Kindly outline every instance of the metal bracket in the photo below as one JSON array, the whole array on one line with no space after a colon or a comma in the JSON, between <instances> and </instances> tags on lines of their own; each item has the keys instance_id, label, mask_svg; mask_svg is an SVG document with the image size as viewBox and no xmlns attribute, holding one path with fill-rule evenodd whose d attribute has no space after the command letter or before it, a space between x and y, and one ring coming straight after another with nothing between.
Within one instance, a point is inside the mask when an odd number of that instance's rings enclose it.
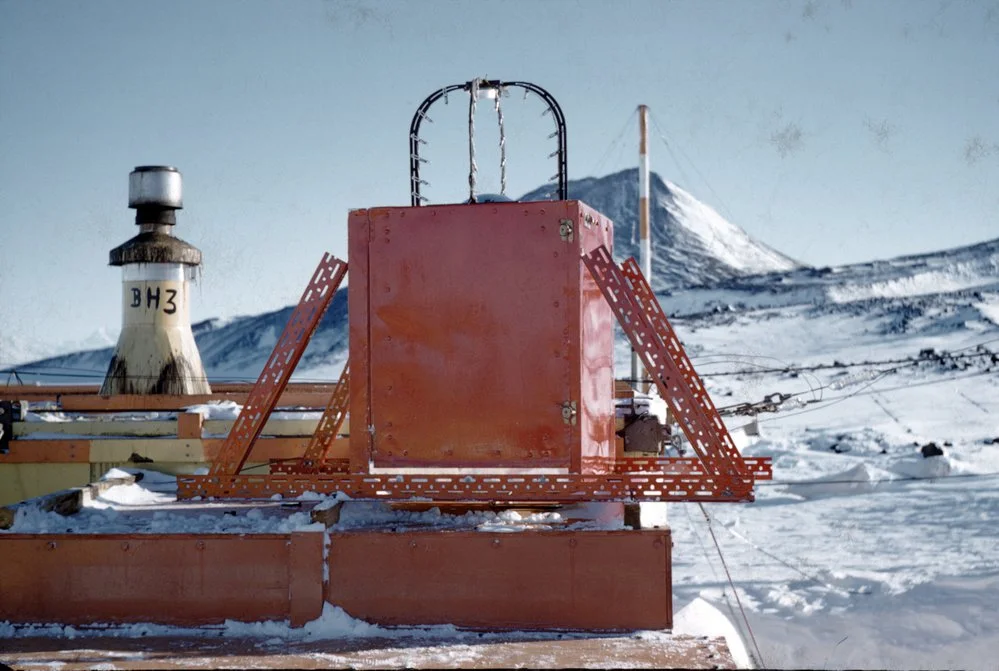
<instances>
[{"instance_id":1,"label":"metal bracket","mask_svg":"<svg viewBox=\"0 0 999 671\"><path fill-rule=\"evenodd\" d=\"M577 403L574 401L565 401L562 405L561 412L564 424L576 426L577 422L577 414L578 416Z\"/></svg>"},{"instance_id":2,"label":"metal bracket","mask_svg":"<svg viewBox=\"0 0 999 671\"><path fill-rule=\"evenodd\" d=\"M574 239L574 226L572 221L568 219L562 219L560 222L559 232L561 239L565 242L572 242Z\"/></svg>"}]
</instances>

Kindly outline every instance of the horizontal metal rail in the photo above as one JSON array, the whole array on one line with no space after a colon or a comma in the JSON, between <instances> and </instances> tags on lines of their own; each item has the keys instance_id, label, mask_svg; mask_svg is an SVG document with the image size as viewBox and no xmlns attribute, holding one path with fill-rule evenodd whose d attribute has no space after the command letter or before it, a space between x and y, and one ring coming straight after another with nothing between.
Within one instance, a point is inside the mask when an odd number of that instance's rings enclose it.
<instances>
[{"instance_id":1,"label":"horizontal metal rail","mask_svg":"<svg viewBox=\"0 0 999 671\"><path fill-rule=\"evenodd\" d=\"M749 502L754 500L751 477L740 494L734 491L729 479L702 475L649 474L469 475L389 474L254 475L178 476L178 499L209 498L268 499L278 495L284 498L294 498L311 493L330 495L341 493L355 499L394 500L427 499L437 501L469 501L570 502L603 501L633 502L646 501L690 501Z\"/></svg>"},{"instance_id":2,"label":"horizontal metal rail","mask_svg":"<svg viewBox=\"0 0 999 671\"><path fill-rule=\"evenodd\" d=\"M706 475L707 471L698 457L637 457L618 459L602 457L591 457L582 459L583 469L589 473L622 474L651 473L669 475ZM324 474L342 474L349 473L349 459L342 458L327 460L310 472L301 459L291 460L273 460L270 465L270 473L288 475L313 473ZM741 459L754 480L771 480L773 476L771 457L754 457Z\"/></svg>"}]
</instances>

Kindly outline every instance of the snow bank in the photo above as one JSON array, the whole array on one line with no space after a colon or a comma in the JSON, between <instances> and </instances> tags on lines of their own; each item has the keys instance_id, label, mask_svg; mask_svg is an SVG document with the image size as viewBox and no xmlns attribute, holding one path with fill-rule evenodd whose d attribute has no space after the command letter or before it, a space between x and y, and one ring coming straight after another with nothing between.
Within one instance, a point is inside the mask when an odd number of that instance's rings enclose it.
<instances>
[{"instance_id":1,"label":"snow bank","mask_svg":"<svg viewBox=\"0 0 999 671\"><path fill-rule=\"evenodd\" d=\"M753 664L745 644L737 629L727 617L715 607L699 596L674 614L673 633L695 636L724 637L736 665L740 668L754 668Z\"/></svg>"},{"instance_id":2,"label":"snow bank","mask_svg":"<svg viewBox=\"0 0 999 671\"><path fill-rule=\"evenodd\" d=\"M849 496L873 492L880 484L895 477L892 473L883 470L866 463L860 463L850 469L813 480L798 483L792 482L788 484L785 491L790 494L799 496L803 499L816 499L841 496Z\"/></svg>"},{"instance_id":3,"label":"snow bank","mask_svg":"<svg viewBox=\"0 0 999 671\"><path fill-rule=\"evenodd\" d=\"M183 408L185 412L200 414L204 420L235 420L243 407L234 401L216 401L211 403L194 405Z\"/></svg>"}]
</instances>

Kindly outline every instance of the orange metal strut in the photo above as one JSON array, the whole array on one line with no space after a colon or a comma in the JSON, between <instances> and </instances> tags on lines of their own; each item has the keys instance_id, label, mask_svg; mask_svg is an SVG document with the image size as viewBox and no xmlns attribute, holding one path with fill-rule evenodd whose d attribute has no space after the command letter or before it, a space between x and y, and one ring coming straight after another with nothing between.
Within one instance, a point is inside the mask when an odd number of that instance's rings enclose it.
<instances>
[{"instance_id":1,"label":"orange metal strut","mask_svg":"<svg viewBox=\"0 0 999 671\"><path fill-rule=\"evenodd\" d=\"M346 417L349 400L349 360L345 365L336 387L305 452L301 465L301 472L317 472L323 468L329 448L336 437Z\"/></svg>"},{"instance_id":2,"label":"orange metal strut","mask_svg":"<svg viewBox=\"0 0 999 671\"><path fill-rule=\"evenodd\" d=\"M722 420L661 307L634 259L627 260L622 269L617 266L606 247L601 246L583 257L583 261L615 313L622 327L656 384L660 394L672 411L695 452L703 462L708 474L727 484L735 495L750 493L753 485L753 479Z\"/></svg>"},{"instance_id":3,"label":"orange metal strut","mask_svg":"<svg viewBox=\"0 0 999 671\"><path fill-rule=\"evenodd\" d=\"M210 476L235 476L243 467L253 446L287 384L311 337L330 304L347 270L347 264L328 253L325 253L302 297L291 316L277 344L250 393L246 403L233 425L209 471Z\"/></svg>"}]
</instances>

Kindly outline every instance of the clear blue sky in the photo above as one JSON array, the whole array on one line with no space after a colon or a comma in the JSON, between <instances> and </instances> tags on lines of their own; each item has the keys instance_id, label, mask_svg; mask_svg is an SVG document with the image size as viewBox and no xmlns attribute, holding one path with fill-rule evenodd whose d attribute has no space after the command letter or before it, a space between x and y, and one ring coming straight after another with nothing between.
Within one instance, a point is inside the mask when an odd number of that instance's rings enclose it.
<instances>
[{"instance_id":1,"label":"clear blue sky","mask_svg":"<svg viewBox=\"0 0 999 671\"><path fill-rule=\"evenodd\" d=\"M406 142L409 120L418 103L437 87L482 76L533 81L555 94L569 121L569 177L604 174L636 164L635 106L646 102L672 144L676 160L658 138L651 144L653 169L683 186L759 239L808 264L831 265L933 250L999 237L999 2L892 0L772 0L708 2L566 0L371 2L222 0L169 2L0 0L0 335L45 343L82 339L100 328L119 329L120 271L106 266L108 250L136 233L126 202L128 173L134 165L165 163L182 169L186 204L175 232L204 251L203 280L193 295L193 319L263 312L296 301L323 249L345 255L348 208L408 203ZM537 107L513 98L504 101L510 135L510 193L520 196L553 173ZM451 103L430 128L429 195L454 201L465 185L463 107ZM495 118L485 110L479 117L482 166L495 162ZM495 170L483 172L484 186L496 191Z\"/></svg>"}]
</instances>

